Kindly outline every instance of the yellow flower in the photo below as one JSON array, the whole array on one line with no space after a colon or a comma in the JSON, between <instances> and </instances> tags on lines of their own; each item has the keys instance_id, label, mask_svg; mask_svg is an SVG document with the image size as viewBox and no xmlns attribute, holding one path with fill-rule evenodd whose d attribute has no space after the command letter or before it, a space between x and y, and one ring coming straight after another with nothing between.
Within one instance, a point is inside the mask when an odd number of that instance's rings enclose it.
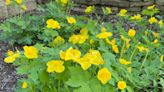
<instances>
[{"instance_id":1,"label":"yellow flower","mask_svg":"<svg viewBox=\"0 0 164 92\"><path fill-rule=\"evenodd\" d=\"M67 4L68 2L68 0L61 0L59 1L63 4Z\"/></svg>"},{"instance_id":2,"label":"yellow flower","mask_svg":"<svg viewBox=\"0 0 164 92\"><path fill-rule=\"evenodd\" d=\"M97 50L90 50L89 53L86 54L87 57L91 59L90 60L91 64L97 65L104 64L104 61L99 51Z\"/></svg>"},{"instance_id":3,"label":"yellow flower","mask_svg":"<svg viewBox=\"0 0 164 92\"><path fill-rule=\"evenodd\" d=\"M85 9L85 13L88 14L92 12L93 8L92 6L89 6Z\"/></svg>"},{"instance_id":4,"label":"yellow flower","mask_svg":"<svg viewBox=\"0 0 164 92\"><path fill-rule=\"evenodd\" d=\"M126 82L124 81L119 81L117 85L120 90L124 90L126 87Z\"/></svg>"},{"instance_id":5,"label":"yellow flower","mask_svg":"<svg viewBox=\"0 0 164 92\"><path fill-rule=\"evenodd\" d=\"M69 39L69 43L70 42L73 44L78 44L76 43L81 44L82 44L88 39L88 35L77 35L73 34Z\"/></svg>"},{"instance_id":6,"label":"yellow flower","mask_svg":"<svg viewBox=\"0 0 164 92\"><path fill-rule=\"evenodd\" d=\"M112 48L115 53L119 53L119 50L117 45L112 45Z\"/></svg>"},{"instance_id":7,"label":"yellow flower","mask_svg":"<svg viewBox=\"0 0 164 92\"><path fill-rule=\"evenodd\" d=\"M154 44L158 43L158 39L155 39L153 42Z\"/></svg>"},{"instance_id":8,"label":"yellow flower","mask_svg":"<svg viewBox=\"0 0 164 92\"><path fill-rule=\"evenodd\" d=\"M83 35L88 35L88 30L86 28L83 28L80 30L80 34Z\"/></svg>"},{"instance_id":9,"label":"yellow flower","mask_svg":"<svg viewBox=\"0 0 164 92\"><path fill-rule=\"evenodd\" d=\"M138 15L134 15L133 17L130 18L133 20L142 20L142 18L140 14L136 14Z\"/></svg>"},{"instance_id":10,"label":"yellow flower","mask_svg":"<svg viewBox=\"0 0 164 92\"><path fill-rule=\"evenodd\" d=\"M150 10L154 9L155 7L155 5L151 5L153 6L148 6L147 9Z\"/></svg>"},{"instance_id":11,"label":"yellow flower","mask_svg":"<svg viewBox=\"0 0 164 92\"><path fill-rule=\"evenodd\" d=\"M8 57L7 56L4 60L4 62L9 63L13 63L20 55L20 53L17 49L17 52L15 54L14 52L9 50L7 53Z\"/></svg>"},{"instance_id":12,"label":"yellow flower","mask_svg":"<svg viewBox=\"0 0 164 92\"><path fill-rule=\"evenodd\" d=\"M65 60L65 58L66 52L62 51L60 51L60 58L64 60Z\"/></svg>"},{"instance_id":13,"label":"yellow flower","mask_svg":"<svg viewBox=\"0 0 164 92\"><path fill-rule=\"evenodd\" d=\"M125 9L121 9L119 13L119 16L126 16L127 10Z\"/></svg>"},{"instance_id":14,"label":"yellow flower","mask_svg":"<svg viewBox=\"0 0 164 92\"><path fill-rule=\"evenodd\" d=\"M4 62L8 63L12 63L17 59L13 56L9 56L5 58L4 61Z\"/></svg>"},{"instance_id":15,"label":"yellow flower","mask_svg":"<svg viewBox=\"0 0 164 92\"><path fill-rule=\"evenodd\" d=\"M113 35L112 32L102 32L98 34L97 33L96 37L102 39L104 39L112 36Z\"/></svg>"},{"instance_id":16,"label":"yellow flower","mask_svg":"<svg viewBox=\"0 0 164 92\"><path fill-rule=\"evenodd\" d=\"M104 64L104 61L99 51L95 50L90 50L89 52L85 54L82 58L78 59L77 61L81 66L83 69L83 70L87 70L93 63L93 65L97 65Z\"/></svg>"},{"instance_id":17,"label":"yellow flower","mask_svg":"<svg viewBox=\"0 0 164 92\"><path fill-rule=\"evenodd\" d=\"M140 52L145 51L149 51L149 49L142 46L137 46L137 47L139 51Z\"/></svg>"},{"instance_id":18,"label":"yellow flower","mask_svg":"<svg viewBox=\"0 0 164 92\"><path fill-rule=\"evenodd\" d=\"M24 81L22 84L22 88L25 89L26 89L28 85L27 82Z\"/></svg>"},{"instance_id":19,"label":"yellow flower","mask_svg":"<svg viewBox=\"0 0 164 92\"><path fill-rule=\"evenodd\" d=\"M162 62L164 57L162 54L160 57L160 62Z\"/></svg>"},{"instance_id":20,"label":"yellow flower","mask_svg":"<svg viewBox=\"0 0 164 92\"><path fill-rule=\"evenodd\" d=\"M54 44L56 45L60 45L64 44L65 41L64 38L60 37L62 36L57 36L53 41Z\"/></svg>"},{"instance_id":21,"label":"yellow flower","mask_svg":"<svg viewBox=\"0 0 164 92\"><path fill-rule=\"evenodd\" d=\"M27 7L24 5L22 5L21 8L24 12L25 11L27 10Z\"/></svg>"},{"instance_id":22,"label":"yellow flower","mask_svg":"<svg viewBox=\"0 0 164 92\"><path fill-rule=\"evenodd\" d=\"M36 47L30 46L25 46L23 47L24 51L24 55L29 59L39 58L38 57L38 49L34 48Z\"/></svg>"},{"instance_id":23,"label":"yellow flower","mask_svg":"<svg viewBox=\"0 0 164 92\"><path fill-rule=\"evenodd\" d=\"M98 81L99 79L102 84L106 84L111 78L111 74L109 70L107 68L103 68L99 70L97 75Z\"/></svg>"},{"instance_id":24,"label":"yellow flower","mask_svg":"<svg viewBox=\"0 0 164 92\"><path fill-rule=\"evenodd\" d=\"M160 20L158 23L158 24L161 28L163 25L163 20Z\"/></svg>"},{"instance_id":25,"label":"yellow flower","mask_svg":"<svg viewBox=\"0 0 164 92\"><path fill-rule=\"evenodd\" d=\"M56 21L52 19L48 19L46 23L47 24L47 28L58 29L62 28L61 27L60 24Z\"/></svg>"},{"instance_id":26,"label":"yellow flower","mask_svg":"<svg viewBox=\"0 0 164 92\"><path fill-rule=\"evenodd\" d=\"M67 22L70 24L76 24L76 19L72 17L67 17Z\"/></svg>"},{"instance_id":27,"label":"yellow flower","mask_svg":"<svg viewBox=\"0 0 164 92\"><path fill-rule=\"evenodd\" d=\"M14 52L10 50L8 50L7 55L10 56L14 54Z\"/></svg>"},{"instance_id":28,"label":"yellow flower","mask_svg":"<svg viewBox=\"0 0 164 92\"><path fill-rule=\"evenodd\" d=\"M94 44L94 40L92 39L91 38L89 42L92 46Z\"/></svg>"},{"instance_id":29,"label":"yellow flower","mask_svg":"<svg viewBox=\"0 0 164 92\"><path fill-rule=\"evenodd\" d=\"M130 40L129 38L127 41L126 39L126 44L125 45L127 49L130 47L130 42L129 44Z\"/></svg>"},{"instance_id":30,"label":"yellow flower","mask_svg":"<svg viewBox=\"0 0 164 92\"><path fill-rule=\"evenodd\" d=\"M17 5L18 4L21 4L22 2L22 0L16 0Z\"/></svg>"},{"instance_id":31,"label":"yellow flower","mask_svg":"<svg viewBox=\"0 0 164 92\"><path fill-rule=\"evenodd\" d=\"M83 70L86 70L91 67L91 64L88 57L86 56L83 57L77 60L79 61L76 61L80 64Z\"/></svg>"},{"instance_id":32,"label":"yellow flower","mask_svg":"<svg viewBox=\"0 0 164 92\"><path fill-rule=\"evenodd\" d=\"M126 59L119 59L119 62L124 65L128 65L132 63L129 61L124 60Z\"/></svg>"},{"instance_id":33,"label":"yellow flower","mask_svg":"<svg viewBox=\"0 0 164 92\"><path fill-rule=\"evenodd\" d=\"M111 45L115 45L116 42L115 39L112 39L111 41L107 38L105 39L107 43Z\"/></svg>"},{"instance_id":34,"label":"yellow flower","mask_svg":"<svg viewBox=\"0 0 164 92\"><path fill-rule=\"evenodd\" d=\"M102 27L101 30L101 32L106 32L108 30L104 27Z\"/></svg>"},{"instance_id":35,"label":"yellow flower","mask_svg":"<svg viewBox=\"0 0 164 92\"><path fill-rule=\"evenodd\" d=\"M10 0L6 0L6 5L10 5L11 1Z\"/></svg>"},{"instance_id":36,"label":"yellow flower","mask_svg":"<svg viewBox=\"0 0 164 92\"><path fill-rule=\"evenodd\" d=\"M80 57L81 56L81 52L79 50L75 49L74 50L71 46L67 51L66 49L66 52L61 51L60 54L61 59L68 61L69 60L77 61Z\"/></svg>"},{"instance_id":37,"label":"yellow flower","mask_svg":"<svg viewBox=\"0 0 164 92\"><path fill-rule=\"evenodd\" d=\"M133 29L129 29L128 34L130 37L134 37L136 33L137 32Z\"/></svg>"},{"instance_id":38,"label":"yellow flower","mask_svg":"<svg viewBox=\"0 0 164 92\"><path fill-rule=\"evenodd\" d=\"M57 73L62 73L65 69L64 64L63 66L64 62L60 60L50 60L52 61L48 61L47 64L47 72L50 73L56 72Z\"/></svg>"},{"instance_id":39,"label":"yellow flower","mask_svg":"<svg viewBox=\"0 0 164 92\"><path fill-rule=\"evenodd\" d=\"M153 32L154 37L159 38L159 34L157 32Z\"/></svg>"},{"instance_id":40,"label":"yellow flower","mask_svg":"<svg viewBox=\"0 0 164 92\"><path fill-rule=\"evenodd\" d=\"M150 24L157 23L157 19L154 17L152 17L148 20Z\"/></svg>"}]
</instances>

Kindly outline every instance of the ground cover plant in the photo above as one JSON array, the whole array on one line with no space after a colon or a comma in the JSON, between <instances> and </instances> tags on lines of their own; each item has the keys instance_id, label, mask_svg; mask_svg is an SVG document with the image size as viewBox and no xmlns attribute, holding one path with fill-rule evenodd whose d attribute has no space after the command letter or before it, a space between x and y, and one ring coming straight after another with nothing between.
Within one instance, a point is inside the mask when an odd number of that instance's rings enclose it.
<instances>
[{"instance_id":1,"label":"ground cover plant","mask_svg":"<svg viewBox=\"0 0 164 92\"><path fill-rule=\"evenodd\" d=\"M164 88L164 64L163 59L164 51L164 30L162 17L157 15L159 12L155 5L150 6L143 11L142 14L129 15L125 9L121 9L117 16L119 21L112 23L105 21L94 12L95 8L94 6L87 7L85 11L87 17L83 16L70 15L70 8L74 5L72 1L61 0L50 1L46 6L42 6L37 10L43 13L38 17L35 15L29 15L19 16L8 19L0 25L0 29L3 30L0 36L1 40L5 41L14 46L19 46L19 48L15 48L15 51L8 50L4 62L13 64L16 68L17 74L26 76L23 78L18 80L18 85L14 92L145 92L162 92ZM104 7L103 9L104 16L110 16L112 10L108 7ZM135 26L125 27L124 23L128 21ZM92 15L96 16L94 19Z\"/></svg>"}]
</instances>

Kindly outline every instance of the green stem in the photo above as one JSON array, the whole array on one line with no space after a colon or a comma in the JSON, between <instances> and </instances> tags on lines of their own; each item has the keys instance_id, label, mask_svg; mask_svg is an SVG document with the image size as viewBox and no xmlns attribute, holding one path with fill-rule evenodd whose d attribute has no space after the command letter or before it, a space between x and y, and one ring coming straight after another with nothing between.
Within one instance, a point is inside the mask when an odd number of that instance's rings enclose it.
<instances>
[{"instance_id":1,"label":"green stem","mask_svg":"<svg viewBox=\"0 0 164 92\"><path fill-rule=\"evenodd\" d=\"M147 51L146 55L141 65L140 70L141 70L145 62L149 52Z\"/></svg>"},{"instance_id":2,"label":"green stem","mask_svg":"<svg viewBox=\"0 0 164 92\"><path fill-rule=\"evenodd\" d=\"M132 53L130 58L130 62L131 61L137 48L135 48Z\"/></svg>"},{"instance_id":3,"label":"green stem","mask_svg":"<svg viewBox=\"0 0 164 92\"><path fill-rule=\"evenodd\" d=\"M61 80L58 80L58 92L60 92L60 88Z\"/></svg>"},{"instance_id":4,"label":"green stem","mask_svg":"<svg viewBox=\"0 0 164 92\"><path fill-rule=\"evenodd\" d=\"M123 52L125 45L126 42L124 41L121 51L120 56L121 59Z\"/></svg>"},{"instance_id":5,"label":"green stem","mask_svg":"<svg viewBox=\"0 0 164 92\"><path fill-rule=\"evenodd\" d=\"M65 84L64 85L65 89L67 92L71 92L70 91L67 85Z\"/></svg>"}]
</instances>

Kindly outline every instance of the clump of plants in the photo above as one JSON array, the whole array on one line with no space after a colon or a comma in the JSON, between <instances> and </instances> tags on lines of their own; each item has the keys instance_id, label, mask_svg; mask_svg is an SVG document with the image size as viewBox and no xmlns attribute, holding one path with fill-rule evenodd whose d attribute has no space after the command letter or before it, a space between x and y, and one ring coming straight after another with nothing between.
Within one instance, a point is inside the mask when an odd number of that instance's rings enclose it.
<instances>
[{"instance_id":1,"label":"clump of plants","mask_svg":"<svg viewBox=\"0 0 164 92\"><path fill-rule=\"evenodd\" d=\"M11 63L16 66L17 74L21 75L25 75L28 77L18 80L18 85L15 91L18 92L85 92L132 92L151 91L155 92L164 91L164 77L163 79L164 71L163 53L164 46L162 37L164 32L163 21L160 17L156 17L156 15L159 11L155 7L155 5L149 7L143 11L143 14L137 14L133 16L127 14L127 10L123 9L116 15L121 20L113 24L95 19L94 19L89 15L94 12L94 7L90 6L86 8L85 13L91 17L77 16L70 15L69 7L73 5L72 2L67 2L67 0L59 0L50 3L46 5L47 9L40 8L39 10L43 12L41 19L36 17L27 16L29 20L25 21L24 17L18 18L24 22L16 23L17 17L15 21L14 26L11 22L7 21L0 25L3 31L1 36L6 36L5 39L9 40L14 40L13 43L17 43L24 45L22 49L17 49L14 51L9 50L5 59L4 58L4 62ZM122 22L125 20L129 21L140 27L138 29L130 28L127 30L123 27L124 23ZM105 16L110 15L112 11L110 8L105 7L103 10ZM148 15L149 11L157 11L152 14ZM11 30L11 25L19 30L12 29ZM32 23L34 23L36 27L31 27ZM26 39L30 39L30 43L25 43L29 40ZM26 40L23 39L25 36Z\"/></svg>"}]
</instances>

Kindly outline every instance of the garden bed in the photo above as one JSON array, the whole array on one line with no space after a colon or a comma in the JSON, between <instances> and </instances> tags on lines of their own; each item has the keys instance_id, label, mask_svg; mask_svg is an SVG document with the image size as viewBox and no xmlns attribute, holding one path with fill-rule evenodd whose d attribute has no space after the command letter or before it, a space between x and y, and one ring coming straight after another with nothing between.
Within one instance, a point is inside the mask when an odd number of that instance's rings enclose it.
<instances>
[{"instance_id":1,"label":"garden bed","mask_svg":"<svg viewBox=\"0 0 164 92\"><path fill-rule=\"evenodd\" d=\"M71 12L72 7L72 3L65 0L53 1L44 6L38 8L37 11L42 13L38 15L30 14L19 15L4 21L0 26L1 31L0 40L7 43L0 43L1 49L0 53L2 57L0 61L0 72L2 72L1 78L0 90L10 92L14 91L17 92L30 92L34 91L55 92L121 92L138 92L145 91L162 92L164 87L164 66L163 57L164 41L163 37L164 29L162 17L157 15L159 12L155 5L150 6L141 12L143 14L129 15L125 9L121 9L117 14L113 16L111 8L104 6L101 16L96 12L96 8L93 6L86 7L82 16L74 14L75 11Z\"/></svg>"}]
</instances>

